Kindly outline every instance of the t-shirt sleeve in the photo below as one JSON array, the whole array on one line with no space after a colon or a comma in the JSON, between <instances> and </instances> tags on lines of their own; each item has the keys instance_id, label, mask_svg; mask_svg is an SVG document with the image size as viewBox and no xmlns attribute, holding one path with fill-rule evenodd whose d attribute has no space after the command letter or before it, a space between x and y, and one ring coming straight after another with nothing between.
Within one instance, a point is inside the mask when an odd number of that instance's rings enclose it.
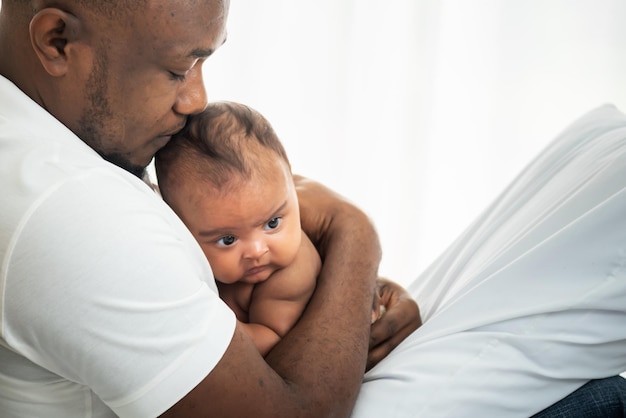
<instances>
[{"instance_id":1,"label":"t-shirt sleeve","mask_svg":"<svg viewBox=\"0 0 626 418\"><path fill-rule=\"evenodd\" d=\"M6 331L10 344L35 363L71 381L87 387L119 416L155 416L164 412L198 384L212 369L223 355L233 335L235 324L234 315L218 297L208 263L190 233L168 208L154 196L141 192L114 176L101 175L82 178L59 185L34 206L19 228L9 268L16 279L7 283Z\"/></svg>"}]
</instances>

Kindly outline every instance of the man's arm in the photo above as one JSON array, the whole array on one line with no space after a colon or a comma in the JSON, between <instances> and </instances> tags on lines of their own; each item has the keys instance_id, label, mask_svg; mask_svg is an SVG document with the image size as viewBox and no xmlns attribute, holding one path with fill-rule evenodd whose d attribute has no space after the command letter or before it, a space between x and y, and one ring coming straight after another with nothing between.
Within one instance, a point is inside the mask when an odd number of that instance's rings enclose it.
<instances>
[{"instance_id":1,"label":"man's arm","mask_svg":"<svg viewBox=\"0 0 626 418\"><path fill-rule=\"evenodd\" d=\"M367 216L353 205L319 184L302 179L297 179L303 228L320 249L324 262L315 291L306 310L294 328L277 344L264 361L252 342L239 325L226 353L207 377L194 389L162 416L168 417L220 416L295 417L348 416L356 399L367 360L372 301L378 265L381 253L377 235Z\"/></svg>"},{"instance_id":2,"label":"man's arm","mask_svg":"<svg viewBox=\"0 0 626 418\"><path fill-rule=\"evenodd\" d=\"M417 303L411 297L401 286L386 279L381 279L376 283L381 297L380 304L385 305L386 311L372 326L370 344L370 353L368 357L368 369L372 367L386 356L403 340L422 324ZM300 202L301 217L302 227L316 246L323 260L328 248L327 236L319 233L325 229L318 227L329 221L324 212L316 208L315 203L317 196L334 193L319 184L298 175L294 176ZM366 246L368 242L362 242ZM342 199L336 195L338 199Z\"/></svg>"}]
</instances>

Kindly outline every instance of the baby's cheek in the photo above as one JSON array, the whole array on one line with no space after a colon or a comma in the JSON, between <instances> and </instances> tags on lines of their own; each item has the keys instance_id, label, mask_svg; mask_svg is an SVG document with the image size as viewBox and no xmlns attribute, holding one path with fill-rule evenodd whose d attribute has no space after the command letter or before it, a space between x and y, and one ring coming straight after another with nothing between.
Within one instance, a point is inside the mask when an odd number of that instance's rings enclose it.
<instances>
[{"instance_id":1,"label":"baby's cheek","mask_svg":"<svg viewBox=\"0 0 626 418\"><path fill-rule=\"evenodd\" d=\"M238 281L243 274L240 270L237 262L229 261L229 257L223 256L222 257L209 254L207 258L215 279L223 283L229 284Z\"/></svg>"}]
</instances>

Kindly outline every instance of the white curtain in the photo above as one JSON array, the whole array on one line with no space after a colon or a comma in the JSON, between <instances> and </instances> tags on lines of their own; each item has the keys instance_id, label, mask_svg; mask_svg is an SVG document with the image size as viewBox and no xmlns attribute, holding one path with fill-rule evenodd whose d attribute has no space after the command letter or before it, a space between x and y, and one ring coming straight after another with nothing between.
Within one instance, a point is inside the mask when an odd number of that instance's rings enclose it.
<instances>
[{"instance_id":1,"label":"white curtain","mask_svg":"<svg viewBox=\"0 0 626 418\"><path fill-rule=\"evenodd\" d=\"M609 101L626 111L626 1L615 0L231 0L228 42L206 63L205 76L210 100L241 100L268 116L287 148L294 171L323 182L357 203L372 217L380 232L384 253L380 272L404 284L420 273L557 133L581 113Z\"/></svg>"},{"instance_id":2,"label":"white curtain","mask_svg":"<svg viewBox=\"0 0 626 418\"><path fill-rule=\"evenodd\" d=\"M285 144L295 171L323 182L357 203L371 216L380 232L384 254L380 272L404 284L423 270L558 132L583 112L610 101L626 111L626 2L620 0L271 0L256 1L232 0L227 43L206 63L206 83L210 100L234 100L246 103L266 115Z\"/></svg>"}]
</instances>

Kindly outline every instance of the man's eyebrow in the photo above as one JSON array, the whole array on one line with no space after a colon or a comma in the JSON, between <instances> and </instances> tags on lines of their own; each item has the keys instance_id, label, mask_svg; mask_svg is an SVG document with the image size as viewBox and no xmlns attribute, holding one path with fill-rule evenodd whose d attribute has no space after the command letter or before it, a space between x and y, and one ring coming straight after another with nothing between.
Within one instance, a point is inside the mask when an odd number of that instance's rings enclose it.
<instances>
[{"instance_id":1,"label":"man's eyebrow","mask_svg":"<svg viewBox=\"0 0 626 418\"><path fill-rule=\"evenodd\" d=\"M206 49L201 48L197 48L197 49L192 50L189 56L195 58L201 59L202 58L206 58L213 54L215 50L210 48ZM225 43L227 38L225 36L224 39L222 43L223 44Z\"/></svg>"},{"instance_id":2,"label":"man's eyebrow","mask_svg":"<svg viewBox=\"0 0 626 418\"><path fill-rule=\"evenodd\" d=\"M199 49L195 49L190 52L189 56L197 59L206 58L213 54L214 50L215 49L205 49L197 48Z\"/></svg>"}]
</instances>

